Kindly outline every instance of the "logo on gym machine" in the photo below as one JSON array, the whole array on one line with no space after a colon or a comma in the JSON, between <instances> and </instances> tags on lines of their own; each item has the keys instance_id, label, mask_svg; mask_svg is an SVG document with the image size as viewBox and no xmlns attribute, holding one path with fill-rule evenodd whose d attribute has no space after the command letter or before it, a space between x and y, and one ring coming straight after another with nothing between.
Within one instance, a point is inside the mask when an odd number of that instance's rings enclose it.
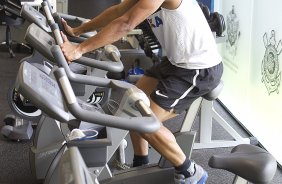
<instances>
[{"instance_id":1,"label":"logo on gym machine","mask_svg":"<svg viewBox=\"0 0 282 184\"><path fill-rule=\"evenodd\" d=\"M91 104L93 105L98 104L102 101L105 94L105 92L98 92L94 91L87 101L87 103Z\"/></svg>"},{"instance_id":2,"label":"logo on gym machine","mask_svg":"<svg viewBox=\"0 0 282 184\"><path fill-rule=\"evenodd\" d=\"M279 68L279 60L278 56L281 54L282 48L282 42L280 39L277 45L276 43L275 32L273 29L271 32L271 38L270 36L269 40L266 32L263 36L264 45L266 49L264 57L262 61L261 69L262 73L262 81L265 85L267 89L269 95L274 92L276 91L277 95L279 92L279 88L281 80L281 72Z\"/></svg>"}]
</instances>

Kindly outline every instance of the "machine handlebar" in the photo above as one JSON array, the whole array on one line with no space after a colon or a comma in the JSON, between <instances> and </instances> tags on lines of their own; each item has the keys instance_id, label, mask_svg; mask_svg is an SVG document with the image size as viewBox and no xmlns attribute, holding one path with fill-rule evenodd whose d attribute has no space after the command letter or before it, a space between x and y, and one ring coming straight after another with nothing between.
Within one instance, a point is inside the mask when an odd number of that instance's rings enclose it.
<instances>
[{"instance_id":1,"label":"machine handlebar","mask_svg":"<svg viewBox=\"0 0 282 184\"><path fill-rule=\"evenodd\" d=\"M88 122L122 129L136 131L144 133L149 133L157 131L160 127L160 122L148 106L140 96L140 99L136 99L136 95L132 95L133 97L130 96L130 101L134 101L136 103L130 104L134 106L133 108L138 110L142 116L140 117L128 117L116 116L102 113L98 111L95 111L82 108L79 104L76 98L64 68L59 68L54 71L54 74L59 85L69 110L77 119ZM134 90L133 88L128 90Z\"/></svg>"},{"instance_id":2,"label":"machine handlebar","mask_svg":"<svg viewBox=\"0 0 282 184\"><path fill-rule=\"evenodd\" d=\"M113 60L104 61L93 59L88 57L84 57L84 56L79 59L74 61L74 62L91 67L92 67L112 72L119 72L123 71L124 67L122 62L120 59L121 56L120 53L116 47L112 45L108 45L104 47L105 53L106 55L112 59ZM56 23L55 22L50 10L47 2L43 0L42 5L42 6L44 10L47 17L47 19L50 24L51 29L54 35L56 43L60 46L63 42L63 40L58 24Z\"/></svg>"}]
</instances>

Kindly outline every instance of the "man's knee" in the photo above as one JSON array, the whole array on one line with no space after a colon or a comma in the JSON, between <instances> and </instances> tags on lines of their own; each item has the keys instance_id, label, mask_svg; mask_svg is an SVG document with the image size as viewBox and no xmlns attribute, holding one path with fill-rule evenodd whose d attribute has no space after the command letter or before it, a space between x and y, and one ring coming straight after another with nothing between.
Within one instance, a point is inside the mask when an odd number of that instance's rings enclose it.
<instances>
[{"instance_id":1,"label":"man's knee","mask_svg":"<svg viewBox=\"0 0 282 184\"><path fill-rule=\"evenodd\" d=\"M151 142L155 142L155 141L159 142L162 141L166 141L163 143L167 143L167 141L172 142L170 141L175 142L176 140L174 136L167 128L162 125L158 131L151 133L144 133L140 134L141 136L142 137L150 143Z\"/></svg>"}]
</instances>

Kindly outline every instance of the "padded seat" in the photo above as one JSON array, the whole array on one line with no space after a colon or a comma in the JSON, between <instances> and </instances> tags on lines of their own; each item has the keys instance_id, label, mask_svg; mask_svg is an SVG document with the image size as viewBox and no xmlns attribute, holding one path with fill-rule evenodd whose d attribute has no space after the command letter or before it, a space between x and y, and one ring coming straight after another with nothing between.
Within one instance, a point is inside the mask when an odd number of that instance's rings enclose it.
<instances>
[{"instance_id":1,"label":"padded seat","mask_svg":"<svg viewBox=\"0 0 282 184\"><path fill-rule=\"evenodd\" d=\"M245 179L250 182L254 183L258 183L265 184L270 182L274 176L277 168L277 163L273 156L265 150L259 147L252 145L247 144L243 144L237 146L232 149L231 153L224 154L220 154L212 156L209 161L209 166L213 168L224 169L233 173Z\"/></svg>"},{"instance_id":2,"label":"padded seat","mask_svg":"<svg viewBox=\"0 0 282 184\"><path fill-rule=\"evenodd\" d=\"M211 91L205 95L203 95L203 98L210 101L217 99L222 90L224 86L222 79L219 84Z\"/></svg>"}]
</instances>

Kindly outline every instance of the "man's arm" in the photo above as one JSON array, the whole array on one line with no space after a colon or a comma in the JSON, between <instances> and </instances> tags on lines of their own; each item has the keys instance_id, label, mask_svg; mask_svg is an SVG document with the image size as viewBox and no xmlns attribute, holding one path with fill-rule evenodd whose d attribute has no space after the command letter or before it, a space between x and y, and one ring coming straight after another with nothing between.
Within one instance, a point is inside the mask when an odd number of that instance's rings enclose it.
<instances>
[{"instance_id":1,"label":"man's arm","mask_svg":"<svg viewBox=\"0 0 282 184\"><path fill-rule=\"evenodd\" d=\"M71 60L77 59L83 54L104 46L108 44L112 43L118 40L124 36L133 29L150 15L154 13L162 4L165 0L132 0L136 3L130 8L121 16L115 19L106 26L94 36L88 39L82 43L77 46L69 45L71 43L65 43L61 45L63 51L68 61L73 61Z\"/></svg>"},{"instance_id":2,"label":"man's arm","mask_svg":"<svg viewBox=\"0 0 282 184\"><path fill-rule=\"evenodd\" d=\"M107 44L113 43L114 42L127 35L127 33L134 29L135 27L143 21L160 7L164 0L139 0L136 4L121 16L112 21L111 23L106 26L97 34L93 37L80 44L79 47L83 54L101 47Z\"/></svg>"},{"instance_id":3,"label":"man's arm","mask_svg":"<svg viewBox=\"0 0 282 184\"><path fill-rule=\"evenodd\" d=\"M105 27L107 25L112 21L117 18L121 16L129 9L133 6L135 5L138 0L125 0L119 4L112 6L103 11L103 12L94 18L90 21L79 26L75 28L73 28L73 33L77 36L83 33L89 32L95 30Z\"/></svg>"}]
</instances>

